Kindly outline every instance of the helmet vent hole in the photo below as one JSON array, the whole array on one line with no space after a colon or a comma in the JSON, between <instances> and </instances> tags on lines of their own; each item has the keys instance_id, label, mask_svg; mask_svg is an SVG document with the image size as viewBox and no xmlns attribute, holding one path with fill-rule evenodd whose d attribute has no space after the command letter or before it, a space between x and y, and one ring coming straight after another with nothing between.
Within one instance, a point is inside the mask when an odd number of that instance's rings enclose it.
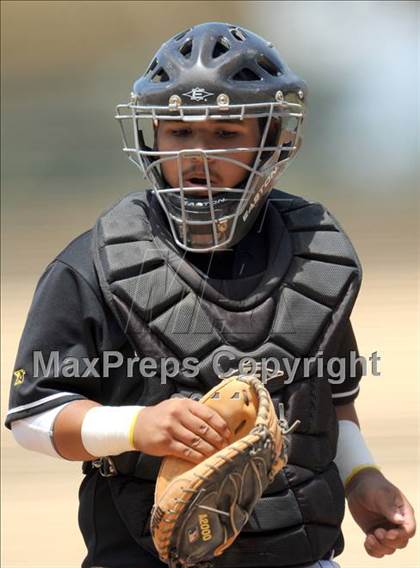
<instances>
[{"instance_id":1,"label":"helmet vent hole","mask_svg":"<svg viewBox=\"0 0 420 568\"><path fill-rule=\"evenodd\" d=\"M268 73L273 76L278 76L282 74L282 70L268 58L264 56L260 56L257 60L258 65Z\"/></svg>"},{"instance_id":2,"label":"helmet vent hole","mask_svg":"<svg viewBox=\"0 0 420 568\"><path fill-rule=\"evenodd\" d=\"M179 41L192 29L190 28L176 35L174 38L175 41Z\"/></svg>"},{"instance_id":3,"label":"helmet vent hole","mask_svg":"<svg viewBox=\"0 0 420 568\"><path fill-rule=\"evenodd\" d=\"M227 39L223 37L219 37L214 47L213 51L212 56L214 59L219 57L225 53L230 50L230 45Z\"/></svg>"},{"instance_id":4,"label":"helmet vent hole","mask_svg":"<svg viewBox=\"0 0 420 568\"><path fill-rule=\"evenodd\" d=\"M160 67L154 74L151 79L153 83L158 83L167 82L169 81L169 77L165 70L161 67Z\"/></svg>"},{"instance_id":5,"label":"helmet vent hole","mask_svg":"<svg viewBox=\"0 0 420 568\"><path fill-rule=\"evenodd\" d=\"M236 40L240 41L244 41L246 38L246 36L244 32L239 28L231 28L230 31L232 35Z\"/></svg>"},{"instance_id":6,"label":"helmet vent hole","mask_svg":"<svg viewBox=\"0 0 420 568\"><path fill-rule=\"evenodd\" d=\"M155 69L158 64L158 60L155 58L150 64L146 72L146 73L150 73L151 72Z\"/></svg>"},{"instance_id":7,"label":"helmet vent hole","mask_svg":"<svg viewBox=\"0 0 420 568\"><path fill-rule=\"evenodd\" d=\"M244 67L246 68L243 68L232 77L233 80L238 81L259 81L263 79L255 72L249 68Z\"/></svg>"},{"instance_id":8,"label":"helmet vent hole","mask_svg":"<svg viewBox=\"0 0 420 568\"><path fill-rule=\"evenodd\" d=\"M189 39L180 47L179 52L187 59L191 57L192 50L192 46L193 42L192 39Z\"/></svg>"}]
</instances>

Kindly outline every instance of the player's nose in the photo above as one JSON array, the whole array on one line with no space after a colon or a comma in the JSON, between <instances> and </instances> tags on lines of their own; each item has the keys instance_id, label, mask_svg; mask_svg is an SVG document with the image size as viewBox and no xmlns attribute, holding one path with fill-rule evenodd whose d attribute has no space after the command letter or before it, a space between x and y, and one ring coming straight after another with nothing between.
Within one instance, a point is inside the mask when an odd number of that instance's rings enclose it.
<instances>
[{"instance_id":1,"label":"player's nose","mask_svg":"<svg viewBox=\"0 0 420 568\"><path fill-rule=\"evenodd\" d=\"M202 172L205 176L208 169L210 177L214 177L217 172L216 161L213 156L200 151L195 152L197 153L189 152L183 155L183 172L190 172L191 170L195 170L198 172Z\"/></svg>"}]
</instances>

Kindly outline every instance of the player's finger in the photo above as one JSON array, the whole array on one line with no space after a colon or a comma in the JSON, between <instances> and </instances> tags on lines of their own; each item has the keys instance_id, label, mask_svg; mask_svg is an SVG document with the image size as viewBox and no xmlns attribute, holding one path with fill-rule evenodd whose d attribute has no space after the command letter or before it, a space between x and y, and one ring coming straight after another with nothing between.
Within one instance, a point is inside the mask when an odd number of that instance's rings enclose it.
<instances>
[{"instance_id":1,"label":"player's finger","mask_svg":"<svg viewBox=\"0 0 420 568\"><path fill-rule=\"evenodd\" d=\"M190 412L201 419L208 424L214 429L230 443L232 438L232 434L225 420L215 411L207 406L203 404L198 403L190 406Z\"/></svg>"},{"instance_id":2,"label":"player's finger","mask_svg":"<svg viewBox=\"0 0 420 568\"><path fill-rule=\"evenodd\" d=\"M190 431L200 438L204 440L213 447L218 450L226 446L226 439L221 435L213 428L203 420L192 413L188 413L188 414L182 417L182 425Z\"/></svg>"},{"instance_id":3,"label":"player's finger","mask_svg":"<svg viewBox=\"0 0 420 568\"><path fill-rule=\"evenodd\" d=\"M205 440L198 435L191 431L182 424L178 424L174 426L172 432L175 439L186 446L191 448L197 452L201 454L201 459L202 459L215 453L218 449L218 448L210 444Z\"/></svg>"},{"instance_id":4,"label":"player's finger","mask_svg":"<svg viewBox=\"0 0 420 568\"><path fill-rule=\"evenodd\" d=\"M394 550L379 541L374 534L370 534L366 539L365 543L365 547L369 554L375 557L380 558L388 554L393 554Z\"/></svg>"},{"instance_id":5,"label":"player's finger","mask_svg":"<svg viewBox=\"0 0 420 568\"><path fill-rule=\"evenodd\" d=\"M399 549L403 548L407 545L408 541L408 537L404 530L400 529L393 529L385 531L385 530L380 528L375 530L375 535L380 542L391 548L395 549Z\"/></svg>"},{"instance_id":6,"label":"player's finger","mask_svg":"<svg viewBox=\"0 0 420 568\"><path fill-rule=\"evenodd\" d=\"M377 558L381 558L385 555L381 553L380 553L377 546L376 542L377 542L373 535L369 535L365 540L365 541L364 545L367 552L370 556Z\"/></svg>"},{"instance_id":7,"label":"player's finger","mask_svg":"<svg viewBox=\"0 0 420 568\"><path fill-rule=\"evenodd\" d=\"M173 439L170 444L168 448L168 454L188 461L192 463L197 464L202 462L204 458L203 454L197 451L181 442L177 440Z\"/></svg>"}]
</instances>

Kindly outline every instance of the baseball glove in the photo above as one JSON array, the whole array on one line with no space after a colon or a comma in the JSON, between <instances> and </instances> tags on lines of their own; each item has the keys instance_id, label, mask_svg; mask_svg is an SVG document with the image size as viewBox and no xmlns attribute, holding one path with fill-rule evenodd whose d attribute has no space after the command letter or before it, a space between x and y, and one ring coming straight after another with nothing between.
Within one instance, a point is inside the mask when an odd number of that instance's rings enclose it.
<instances>
[{"instance_id":1,"label":"baseball glove","mask_svg":"<svg viewBox=\"0 0 420 568\"><path fill-rule=\"evenodd\" d=\"M226 421L234 436L231 444L196 465L175 457L167 457L162 462L157 481L155 493L155 501L151 516L151 531L154 543L161 559L172 567L204 567L214 557L221 555L234 541L247 521L257 502L266 488L286 463L286 454L283 433L287 425L284 420L278 421L270 395L261 381L255 376L240 376L224 379L199 401L218 412Z\"/></svg>"}]
</instances>

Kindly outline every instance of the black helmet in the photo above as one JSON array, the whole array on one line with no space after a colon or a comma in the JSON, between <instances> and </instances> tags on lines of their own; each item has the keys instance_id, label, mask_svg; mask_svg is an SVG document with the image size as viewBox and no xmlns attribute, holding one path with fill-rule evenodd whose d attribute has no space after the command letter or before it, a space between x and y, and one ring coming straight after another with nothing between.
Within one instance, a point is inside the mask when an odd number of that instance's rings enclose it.
<instances>
[{"instance_id":1,"label":"black helmet","mask_svg":"<svg viewBox=\"0 0 420 568\"><path fill-rule=\"evenodd\" d=\"M289 69L272 44L246 29L225 23L203 23L176 35L162 45L145 72L134 84L130 103L117 106L117 118L122 126L124 149L151 182L156 195L168 218L176 244L186 250L206 252L231 246L239 241L250 229L273 186L274 180L285 168L300 147L302 124L305 110L306 84ZM183 121L190 124L197 121L232 120L244 120L258 117L261 127L260 144L253 148L196 148L177 151L159 151L153 138L154 134L149 125L151 139L147 140L147 121L155 128L160 121ZM209 161L221 160L234 163L244 168L244 180L234 187L215 187L210 176ZM193 157L198 158L204 163L206 195L202 195L203 186L183 187L182 160ZM170 186L162 173L162 162L176 160L179 167L179 187ZM254 162L250 167L228 155L246 151L255 153ZM129 144L128 131L133 135L133 142Z\"/></svg>"}]
</instances>

